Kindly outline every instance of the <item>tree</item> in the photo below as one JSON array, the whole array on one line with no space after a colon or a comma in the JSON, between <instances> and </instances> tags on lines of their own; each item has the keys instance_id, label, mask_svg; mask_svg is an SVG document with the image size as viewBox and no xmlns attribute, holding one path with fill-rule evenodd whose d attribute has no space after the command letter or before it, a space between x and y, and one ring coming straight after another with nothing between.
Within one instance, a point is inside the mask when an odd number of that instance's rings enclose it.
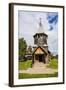
<instances>
[{"instance_id":1,"label":"tree","mask_svg":"<svg viewBox=\"0 0 66 90\"><path fill-rule=\"evenodd\" d=\"M26 41L25 42L24 38L20 38L19 41L19 60L24 60L25 55L27 46Z\"/></svg>"}]
</instances>

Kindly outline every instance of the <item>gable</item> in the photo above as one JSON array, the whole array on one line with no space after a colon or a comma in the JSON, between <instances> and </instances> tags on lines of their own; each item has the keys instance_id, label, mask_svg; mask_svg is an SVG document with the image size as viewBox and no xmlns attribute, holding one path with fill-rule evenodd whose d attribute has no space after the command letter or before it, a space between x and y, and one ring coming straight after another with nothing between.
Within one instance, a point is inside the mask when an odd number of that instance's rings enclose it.
<instances>
[{"instance_id":1,"label":"gable","mask_svg":"<svg viewBox=\"0 0 66 90\"><path fill-rule=\"evenodd\" d=\"M48 52L43 48L39 46L34 50L33 54L48 54Z\"/></svg>"},{"instance_id":2,"label":"gable","mask_svg":"<svg viewBox=\"0 0 66 90\"><path fill-rule=\"evenodd\" d=\"M35 54L44 54L44 52L40 47L36 49Z\"/></svg>"}]
</instances>

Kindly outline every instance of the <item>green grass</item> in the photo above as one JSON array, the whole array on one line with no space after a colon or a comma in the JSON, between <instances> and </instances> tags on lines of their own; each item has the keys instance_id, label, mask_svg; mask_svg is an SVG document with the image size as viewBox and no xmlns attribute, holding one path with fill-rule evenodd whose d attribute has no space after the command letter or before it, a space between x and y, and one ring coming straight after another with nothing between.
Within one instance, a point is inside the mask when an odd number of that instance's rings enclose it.
<instances>
[{"instance_id":1,"label":"green grass","mask_svg":"<svg viewBox=\"0 0 66 90\"><path fill-rule=\"evenodd\" d=\"M32 60L26 60L28 61L19 62L19 70L26 70L28 68L32 67Z\"/></svg>"},{"instance_id":2,"label":"green grass","mask_svg":"<svg viewBox=\"0 0 66 90\"><path fill-rule=\"evenodd\" d=\"M44 78L53 77L57 77L58 76L58 72L57 72L53 74L32 74L20 73L19 75L19 79L23 79L32 78ZM26 60L28 61L19 62L19 70L25 70L32 67L32 60ZM47 67L49 68L58 69L58 60L56 59L51 59Z\"/></svg>"},{"instance_id":3,"label":"green grass","mask_svg":"<svg viewBox=\"0 0 66 90\"><path fill-rule=\"evenodd\" d=\"M19 62L19 70L25 70L31 67L32 67L32 60L26 60L28 61ZM58 67L58 60L56 59L51 59L47 67L50 68L57 69Z\"/></svg>"},{"instance_id":4,"label":"green grass","mask_svg":"<svg viewBox=\"0 0 66 90\"><path fill-rule=\"evenodd\" d=\"M19 75L19 79L23 79L32 78L46 78L53 77L57 77L58 75L57 71L56 73L52 74L32 74L20 73Z\"/></svg>"},{"instance_id":5,"label":"green grass","mask_svg":"<svg viewBox=\"0 0 66 90\"><path fill-rule=\"evenodd\" d=\"M49 68L58 69L58 60L54 58L55 59L51 59L48 66L47 67Z\"/></svg>"}]
</instances>

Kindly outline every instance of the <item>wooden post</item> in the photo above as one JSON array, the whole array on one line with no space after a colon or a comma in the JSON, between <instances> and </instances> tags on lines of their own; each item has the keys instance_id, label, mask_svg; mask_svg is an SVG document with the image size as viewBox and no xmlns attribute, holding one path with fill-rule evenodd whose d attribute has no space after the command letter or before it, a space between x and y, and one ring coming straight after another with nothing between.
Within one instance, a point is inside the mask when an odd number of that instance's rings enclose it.
<instances>
[{"instance_id":1,"label":"wooden post","mask_svg":"<svg viewBox=\"0 0 66 90\"><path fill-rule=\"evenodd\" d=\"M33 53L32 60L32 64L34 64L34 55Z\"/></svg>"},{"instance_id":2,"label":"wooden post","mask_svg":"<svg viewBox=\"0 0 66 90\"><path fill-rule=\"evenodd\" d=\"M48 56L47 54L45 61L46 59L46 65L48 62Z\"/></svg>"},{"instance_id":3,"label":"wooden post","mask_svg":"<svg viewBox=\"0 0 66 90\"><path fill-rule=\"evenodd\" d=\"M34 64L35 62L35 53L34 55Z\"/></svg>"}]
</instances>

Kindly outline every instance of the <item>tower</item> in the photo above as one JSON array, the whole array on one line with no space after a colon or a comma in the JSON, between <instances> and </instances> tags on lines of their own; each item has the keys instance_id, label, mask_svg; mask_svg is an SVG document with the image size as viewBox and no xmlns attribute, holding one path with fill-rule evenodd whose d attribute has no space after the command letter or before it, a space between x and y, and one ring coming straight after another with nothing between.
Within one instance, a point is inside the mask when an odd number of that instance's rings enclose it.
<instances>
[{"instance_id":1,"label":"tower","mask_svg":"<svg viewBox=\"0 0 66 90\"><path fill-rule=\"evenodd\" d=\"M34 47L33 58L33 64L38 61L39 62L48 63L49 59L47 58L49 58L48 49L47 40L48 36L49 35L45 34L42 23L41 22L41 17L40 19L39 26L38 30L34 36L33 35L34 39L34 44L37 46Z\"/></svg>"},{"instance_id":2,"label":"tower","mask_svg":"<svg viewBox=\"0 0 66 90\"><path fill-rule=\"evenodd\" d=\"M47 40L48 36L49 35L45 34L42 23L41 22L41 18L40 18L38 31L36 33L33 37L34 37L34 44L41 47L46 49L47 51L48 49Z\"/></svg>"}]
</instances>

